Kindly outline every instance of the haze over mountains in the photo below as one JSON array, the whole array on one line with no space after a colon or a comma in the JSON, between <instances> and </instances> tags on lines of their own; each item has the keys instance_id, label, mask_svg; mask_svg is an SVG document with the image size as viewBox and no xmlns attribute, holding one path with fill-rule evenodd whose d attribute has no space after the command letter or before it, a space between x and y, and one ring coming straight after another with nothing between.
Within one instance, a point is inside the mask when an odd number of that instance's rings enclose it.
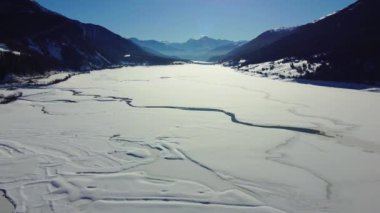
<instances>
[{"instance_id":1,"label":"haze over mountains","mask_svg":"<svg viewBox=\"0 0 380 213\"><path fill-rule=\"evenodd\" d=\"M234 49L243 45L247 41L233 41L221 39L214 39L207 36L204 36L198 39L190 39L187 41L182 43L166 42L159 41L153 40L140 40L136 38L131 38L132 41L138 45L144 48L148 51L152 51L158 53L183 59L199 61L212 61L218 56L224 55L228 53Z\"/></svg>"},{"instance_id":2,"label":"haze over mountains","mask_svg":"<svg viewBox=\"0 0 380 213\"><path fill-rule=\"evenodd\" d=\"M44 8L34 1L28 0L0 0L0 42L1 46L0 63L0 78L8 73L28 74L39 73L49 70L86 70L97 69L132 64L167 64L173 60L165 57L155 55L144 50L129 40L122 37L100 26L91 24L84 24L78 21L72 20L61 15L48 10Z\"/></svg>"}]
</instances>

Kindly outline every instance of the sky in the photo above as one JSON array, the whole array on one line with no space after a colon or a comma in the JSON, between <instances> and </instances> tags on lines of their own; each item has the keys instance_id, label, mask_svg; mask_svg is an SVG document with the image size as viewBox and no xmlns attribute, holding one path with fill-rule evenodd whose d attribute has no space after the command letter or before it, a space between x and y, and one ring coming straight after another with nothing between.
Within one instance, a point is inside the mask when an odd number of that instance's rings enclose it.
<instances>
[{"instance_id":1,"label":"sky","mask_svg":"<svg viewBox=\"0 0 380 213\"><path fill-rule=\"evenodd\" d=\"M292 27L311 22L323 16L344 8L356 0L37 0L42 6L76 20L87 23L99 24L126 38L134 37L145 40L151 39L174 42L182 42L192 38L198 38L204 36L221 39L237 40L250 40L266 30L282 27Z\"/></svg>"}]
</instances>

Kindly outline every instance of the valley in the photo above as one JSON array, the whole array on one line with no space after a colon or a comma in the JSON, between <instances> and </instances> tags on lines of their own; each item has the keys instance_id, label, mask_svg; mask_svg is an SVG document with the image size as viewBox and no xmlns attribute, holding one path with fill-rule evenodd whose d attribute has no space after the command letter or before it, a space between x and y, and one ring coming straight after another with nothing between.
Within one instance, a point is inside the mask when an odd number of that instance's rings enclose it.
<instances>
[{"instance_id":1,"label":"valley","mask_svg":"<svg viewBox=\"0 0 380 213\"><path fill-rule=\"evenodd\" d=\"M361 212L376 212L378 205L380 171L375 163L380 161L379 122L380 95L375 92L316 86L250 76L219 65L202 65L188 64L167 66L139 66L97 71L74 76L63 82L53 85L17 88L11 92L23 94L17 100L0 106L0 128L0 186L15 205L15 212L198 212L257 212L261 213L310 212L352 213ZM0 93L10 92L2 88Z\"/></svg>"}]
</instances>

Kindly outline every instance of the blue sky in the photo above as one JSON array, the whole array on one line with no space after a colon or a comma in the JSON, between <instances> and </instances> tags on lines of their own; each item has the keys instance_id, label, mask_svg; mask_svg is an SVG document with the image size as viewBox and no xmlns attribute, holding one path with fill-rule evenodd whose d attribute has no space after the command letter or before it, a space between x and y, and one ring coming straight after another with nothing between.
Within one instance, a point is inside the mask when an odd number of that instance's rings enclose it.
<instances>
[{"instance_id":1,"label":"blue sky","mask_svg":"<svg viewBox=\"0 0 380 213\"><path fill-rule=\"evenodd\" d=\"M345 7L356 0L37 0L41 5L74 19L87 23L99 24L125 37L136 37L142 39L153 39L167 41L184 41L190 38L197 38L206 35L215 38L220 38L234 40L249 40L266 30L273 28L295 26L306 23Z\"/></svg>"}]
</instances>

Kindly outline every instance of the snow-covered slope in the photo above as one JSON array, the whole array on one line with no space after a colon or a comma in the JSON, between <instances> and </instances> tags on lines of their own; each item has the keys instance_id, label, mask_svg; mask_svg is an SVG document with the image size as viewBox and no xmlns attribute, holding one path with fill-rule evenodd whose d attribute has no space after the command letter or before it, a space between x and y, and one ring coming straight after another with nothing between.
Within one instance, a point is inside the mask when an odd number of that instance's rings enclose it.
<instances>
[{"instance_id":1,"label":"snow-covered slope","mask_svg":"<svg viewBox=\"0 0 380 213\"><path fill-rule=\"evenodd\" d=\"M5 53L3 52L7 53L11 53L11 54L19 56L21 53L17 51L13 51L8 48L6 44L0 43L0 54L1 52Z\"/></svg>"},{"instance_id":2,"label":"snow-covered slope","mask_svg":"<svg viewBox=\"0 0 380 213\"><path fill-rule=\"evenodd\" d=\"M379 26L380 16L380 1L372 0L359 0L338 12L324 17L319 20L289 30L271 31L264 33L241 47L234 50L221 59L224 62L230 62L236 64L242 59L247 60L244 65L261 63L271 61L275 61L286 58L296 58L299 60L306 60L312 63L317 63L322 64L317 71L304 76L304 78L317 80L340 81L362 83L379 84L380 80L380 30Z\"/></svg>"},{"instance_id":3,"label":"snow-covered slope","mask_svg":"<svg viewBox=\"0 0 380 213\"><path fill-rule=\"evenodd\" d=\"M307 60L285 59L275 61L267 62L256 64L251 64L244 66L237 66L237 70L253 75L263 77L269 77L273 79L292 79L299 78L304 76L315 72L322 65L317 63L311 63ZM244 64L246 60L241 60L239 64Z\"/></svg>"},{"instance_id":4,"label":"snow-covered slope","mask_svg":"<svg viewBox=\"0 0 380 213\"><path fill-rule=\"evenodd\" d=\"M100 71L74 76L67 81L51 86L40 88L21 88L11 92L22 92L23 96L16 101L0 106L0 189L6 190L7 195L16 205L16 212L139 212L186 213L191 212L256 213L373 213L379 210L380 184L380 170L377 164L380 160L379 125L380 94L363 91L319 87L248 76L225 67L210 65L179 65L167 67L134 67Z\"/></svg>"},{"instance_id":5,"label":"snow-covered slope","mask_svg":"<svg viewBox=\"0 0 380 213\"><path fill-rule=\"evenodd\" d=\"M76 71L104 68L129 64L170 64L173 60L169 58L152 54L147 52L129 40L122 37L100 26L81 23L45 9L36 2L31 0L0 0L0 79L9 73L28 74L34 74L52 70L78 70ZM6 47L13 51L5 52Z\"/></svg>"}]
</instances>

